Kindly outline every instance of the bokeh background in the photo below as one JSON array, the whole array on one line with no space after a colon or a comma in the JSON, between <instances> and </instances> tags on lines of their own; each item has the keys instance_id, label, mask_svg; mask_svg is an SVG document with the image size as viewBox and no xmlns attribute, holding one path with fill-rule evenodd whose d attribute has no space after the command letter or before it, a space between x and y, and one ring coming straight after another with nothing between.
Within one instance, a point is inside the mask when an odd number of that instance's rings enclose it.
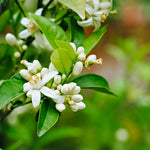
<instances>
[{"instance_id":1,"label":"bokeh background","mask_svg":"<svg viewBox=\"0 0 150 150\"><path fill-rule=\"evenodd\" d=\"M150 150L150 15L150 0L114 0L114 4L113 8L118 11L117 15L111 15L107 21L108 25L107 33L104 36L100 42L91 53L97 54L98 56L103 58L103 65L101 66L93 65L90 70L85 69L83 73L96 73L105 77L108 81L112 90L118 95L116 96L111 96L96 92L88 91L83 91L84 101L86 104L86 109L75 113L69 110L63 112L58 122L47 134L40 138L37 137L36 132L36 111L33 110L31 104L14 110L4 121L0 123L0 147L9 150L136 150ZM1 35L1 42L4 41L4 34L11 31L9 24L3 31ZM92 32L92 28L90 28L85 30L87 36ZM23 9L30 9L28 6Z\"/></svg>"}]
</instances>

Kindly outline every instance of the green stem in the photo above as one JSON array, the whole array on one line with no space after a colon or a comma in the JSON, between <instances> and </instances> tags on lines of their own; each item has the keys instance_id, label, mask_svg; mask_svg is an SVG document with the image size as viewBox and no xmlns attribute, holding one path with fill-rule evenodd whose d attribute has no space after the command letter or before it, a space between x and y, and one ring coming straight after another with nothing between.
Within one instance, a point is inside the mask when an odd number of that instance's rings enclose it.
<instances>
[{"instance_id":1,"label":"green stem","mask_svg":"<svg viewBox=\"0 0 150 150\"><path fill-rule=\"evenodd\" d=\"M44 8L42 12L42 16L44 16L47 8L48 8L48 7L53 1L54 0L50 0Z\"/></svg>"}]
</instances>

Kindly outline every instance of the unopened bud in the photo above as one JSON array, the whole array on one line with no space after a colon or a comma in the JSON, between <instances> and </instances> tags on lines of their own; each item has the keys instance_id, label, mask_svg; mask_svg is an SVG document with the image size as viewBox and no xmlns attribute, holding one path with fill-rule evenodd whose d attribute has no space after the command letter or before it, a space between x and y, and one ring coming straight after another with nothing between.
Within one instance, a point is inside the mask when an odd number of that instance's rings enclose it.
<instances>
[{"instance_id":1,"label":"unopened bud","mask_svg":"<svg viewBox=\"0 0 150 150\"><path fill-rule=\"evenodd\" d=\"M74 43L70 42L70 44L74 50L76 54L76 45Z\"/></svg>"},{"instance_id":2,"label":"unopened bud","mask_svg":"<svg viewBox=\"0 0 150 150\"><path fill-rule=\"evenodd\" d=\"M33 63L34 67L38 70L40 70L42 67L39 61L38 60L34 60Z\"/></svg>"},{"instance_id":3,"label":"unopened bud","mask_svg":"<svg viewBox=\"0 0 150 150\"><path fill-rule=\"evenodd\" d=\"M17 43L17 45L21 45L25 42L22 40L18 40Z\"/></svg>"},{"instance_id":4,"label":"unopened bud","mask_svg":"<svg viewBox=\"0 0 150 150\"><path fill-rule=\"evenodd\" d=\"M61 92L65 94L67 94L69 90L68 87L67 83L66 85L65 83L61 88Z\"/></svg>"},{"instance_id":5,"label":"unopened bud","mask_svg":"<svg viewBox=\"0 0 150 150\"><path fill-rule=\"evenodd\" d=\"M23 50L27 50L28 46L27 45L23 45L22 48Z\"/></svg>"},{"instance_id":6,"label":"unopened bud","mask_svg":"<svg viewBox=\"0 0 150 150\"><path fill-rule=\"evenodd\" d=\"M13 34L9 33L7 33L5 37L6 40L8 44L12 46L16 45L17 41L15 36Z\"/></svg>"},{"instance_id":7,"label":"unopened bud","mask_svg":"<svg viewBox=\"0 0 150 150\"><path fill-rule=\"evenodd\" d=\"M79 55L82 53L84 53L84 47L78 47L77 52L78 56Z\"/></svg>"},{"instance_id":8,"label":"unopened bud","mask_svg":"<svg viewBox=\"0 0 150 150\"><path fill-rule=\"evenodd\" d=\"M46 68L42 68L41 72L41 76L44 77L44 75L48 73L50 71Z\"/></svg>"},{"instance_id":9,"label":"unopened bud","mask_svg":"<svg viewBox=\"0 0 150 150\"><path fill-rule=\"evenodd\" d=\"M54 83L56 84L60 84L61 80L61 76L60 75L56 75L54 78Z\"/></svg>"},{"instance_id":10,"label":"unopened bud","mask_svg":"<svg viewBox=\"0 0 150 150\"><path fill-rule=\"evenodd\" d=\"M75 94L77 95L74 95L70 98L74 101L77 102L81 102L83 100L83 96L79 94Z\"/></svg>"},{"instance_id":11,"label":"unopened bud","mask_svg":"<svg viewBox=\"0 0 150 150\"><path fill-rule=\"evenodd\" d=\"M74 105L70 105L72 111L77 112L79 110L79 106L77 104L76 106L76 102Z\"/></svg>"},{"instance_id":12,"label":"unopened bud","mask_svg":"<svg viewBox=\"0 0 150 150\"><path fill-rule=\"evenodd\" d=\"M24 69L22 69L21 71L20 69L20 74L24 79L28 81L31 76L31 75L28 70Z\"/></svg>"},{"instance_id":13,"label":"unopened bud","mask_svg":"<svg viewBox=\"0 0 150 150\"><path fill-rule=\"evenodd\" d=\"M83 67L83 63L80 61L78 61L75 65L73 69L73 75L75 76L79 75L82 71Z\"/></svg>"},{"instance_id":14,"label":"unopened bud","mask_svg":"<svg viewBox=\"0 0 150 150\"><path fill-rule=\"evenodd\" d=\"M72 93L75 94L81 93L80 92L81 88L78 86L77 86L73 89Z\"/></svg>"},{"instance_id":15,"label":"unopened bud","mask_svg":"<svg viewBox=\"0 0 150 150\"><path fill-rule=\"evenodd\" d=\"M64 74L62 74L62 79L65 79L66 77L66 75Z\"/></svg>"},{"instance_id":16,"label":"unopened bud","mask_svg":"<svg viewBox=\"0 0 150 150\"><path fill-rule=\"evenodd\" d=\"M60 95L60 91L59 90L55 90L55 94L58 95Z\"/></svg>"},{"instance_id":17,"label":"unopened bud","mask_svg":"<svg viewBox=\"0 0 150 150\"><path fill-rule=\"evenodd\" d=\"M51 62L49 66L49 70L50 72L53 71L57 71L57 70L53 64Z\"/></svg>"},{"instance_id":18,"label":"unopened bud","mask_svg":"<svg viewBox=\"0 0 150 150\"><path fill-rule=\"evenodd\" d=\"M80 108L78 109L83 109L87 106L82 102L80 102L78 103L75 104Z\"/></svg>"},{"instance_id":19,"label":"unopened bud","mask_svg":"<svg viewBox=\"0 0 150 150\"><path fill-rule=\"evenodd\" d=\"M79 54L78 59L78 60L83 61L86 59L86 56L84 52L83 52Z\"/></svg>"},{"instance_id":20,"label":"unopened bud","mask_svg":"<svg viewBox=\"0 0 150 150\"><path fill-rule=\"evenodd\" d=\"M61 112L65 110L66 108L67 107L63 104L56 104L55 106L58 111Z\"/></svg>"},{"instance_id":21,"label":"unopened bud","mask_svg":"<svg viewBox=\"0 0 150 150\"><path fill-rule=\"evenodd\" d=\"M61 86L61 84L57 86L57 90L61 91L62 84Z\"/></svg>"},{"instance_id":22,"label":"unopened bud","mask_svg":"<svg viewBox=\"0 0 150 150\"><path fill-rule=\"evenodd\" d=\"M14 55L17 59L18 58L21 56L20 52L15 52Z\"/></svg>"}]
</instances>

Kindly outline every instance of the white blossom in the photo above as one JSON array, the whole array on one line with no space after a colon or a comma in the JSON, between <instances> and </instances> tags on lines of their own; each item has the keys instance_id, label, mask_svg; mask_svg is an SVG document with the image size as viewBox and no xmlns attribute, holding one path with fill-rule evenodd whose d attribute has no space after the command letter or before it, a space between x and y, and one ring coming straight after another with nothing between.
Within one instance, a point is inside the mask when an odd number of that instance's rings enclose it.
<instances>
[{"instance_id":1,"label":"white blossom","mask_svg":"<svg viewBox=\"0 0 150 150\"><path fill-rule=\"evenodd\" d=\"M13 34L9 33L7 33L5 37L6 40L9 45L14 46L17 44L17 40L15 36Z\"/></svg>"},{"instance_id":2,"label":"white blossom","mask_svg":"<svg viewBox=\"0 0 150 150\"><path fill-rule=\"evenodd\" d=\"M58 111L61 112L65 110L66 108L67 107L63 104L56 104L56 106L55 106Z\"/></svg>"}]
</instances>

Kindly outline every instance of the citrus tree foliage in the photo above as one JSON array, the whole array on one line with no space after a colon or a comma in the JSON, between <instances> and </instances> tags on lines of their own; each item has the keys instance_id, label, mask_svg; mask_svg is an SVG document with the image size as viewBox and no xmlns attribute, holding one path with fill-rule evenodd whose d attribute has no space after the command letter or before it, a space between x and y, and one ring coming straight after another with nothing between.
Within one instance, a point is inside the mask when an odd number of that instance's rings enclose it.
<instances>
[{"instance_id":1,"label":"citrus tree foliage","mask_svg":"<svg viewBox=\"0 0 150 150\"><path fill-rule=\"evenodd\" d=\"M37 132L38 136L41 136L47 132L51 127L55 125L59 118L61 112L62 112L68 107L75 112L86 107L83 101L83 96L79 93L83 89L89 89L104 93L106 94L115 95L111 90L107 81L104 77L94 74L87 74L80 76L83 68L84 67L89 69L91 65L102 65L102 58L98 58L93 54L88 55L99 42L106 31L107 25L100 26L104 22L110 13L113 15L114 11L111 11L112 5L112 1L86 0L57 0L59 1L51 0L48 1L44 0L38 0L37 4L27 2L37 10L34 13L30 11L30 14L24 7L25 2L21 2L17 0L9 1L0 1L0 20L5 20L0 22L0 32L2 32L6 25L9 23L13 30L13 34L7 33L5 37L6 41L0 44L0 104L0 109L5 111L4 116L1 116L1 120L10 112L17 107L32 103L33 107L37 110L37 121L38 119ZM92 26L94 31L85 39L85 28Z\"/></svg>"}]
</instances>

